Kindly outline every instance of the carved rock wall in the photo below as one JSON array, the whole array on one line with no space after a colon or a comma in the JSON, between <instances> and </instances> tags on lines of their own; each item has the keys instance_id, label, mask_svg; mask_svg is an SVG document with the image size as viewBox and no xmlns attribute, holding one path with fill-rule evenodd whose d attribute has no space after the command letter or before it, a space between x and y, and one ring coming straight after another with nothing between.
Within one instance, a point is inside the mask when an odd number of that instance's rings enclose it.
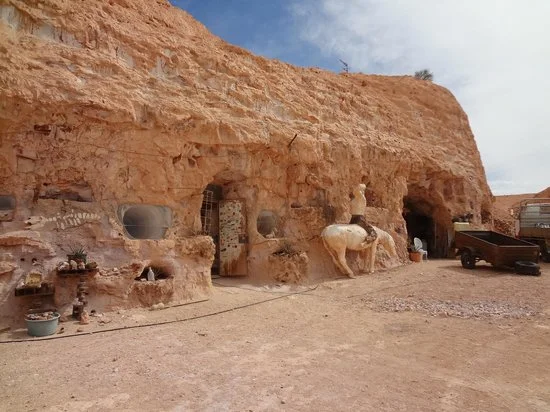
<instances>
[{"instance_id":1,"label":"carved rock wall","mask_svg":"<svg viewBox=\"0 0 550 412\"><path fill-rule=\"evenodd\" d=\"M357 183L366 182L370 221L394 236L401 257L406 257L407 231L402 214L406 203L431 216L445 234L454 215L472 212L474 224L491 215L492 198L467 117L448 89L407 76L393 77L356 74L337 74L313 68L301 68L256 56L214 36L192 17L162 0L75 2L64 0L0 0L0 194L16 198L16 208L0 224L1 233L24 230L26 221L46 238L60 259L62 248L73 242L84 243L105 268L122 267L166 255L180 261L181 271L198 270L201 285L208 287L207 273L214 251L210 247L198 264L187 240L201 231L202 192L208 184L221 185L224 199L242 199L247 213L248 269L250 277L267 265L265 242L278 242L258 234L256 220L261 211L273 211L278 217L278 237L289 238L310 257L308 265L312 278L335 274L319 246L318 235L325 224L349 220L349 192ZM117 212L123 203L169 206L173 218L164 241L129 240Z\"/></svg>"}]
</instances>

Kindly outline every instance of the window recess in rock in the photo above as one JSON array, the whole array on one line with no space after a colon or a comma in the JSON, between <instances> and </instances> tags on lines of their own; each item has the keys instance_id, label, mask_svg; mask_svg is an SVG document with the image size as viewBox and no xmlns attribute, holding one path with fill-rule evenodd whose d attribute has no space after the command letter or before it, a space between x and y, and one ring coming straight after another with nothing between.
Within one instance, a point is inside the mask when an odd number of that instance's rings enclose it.
<instances>
[{"instance_id":1,"label":"window recess in rock","mask_svg":"<svg viewBox=\"0 0 550 412\"><path fill-rule=\"evenodd\" d=\"M272 211L267 210L263 210L258 214L257 223L257 229L258 233L268 238L273 238L277 236L278 216Z\"/></svg>"},{"instance_id":2,"label":"window recess in rock","mask_svg":"<svg viewBox=\"0 0 550 412\"><path fill-rule=\"evenodd\" d=\"M0 221L5 220L12 220L16 202L14 196L8 195L0 195Z\"/></svg>"},{"instance_id":3,"label":"window recess in rock","mask_svg":"<svg viewBox=\"0 0 550 412\"><path fill-rule=\"evenodd\" d=\"M172 223L172 213L171 209L165 206L149 205L124 205L119 207L119 218L123 225L127 236L132 239L160 239L164 238L168 229Z\"/></svg>"},{"instance_id":4,"label":"window recess in rock","mask_svg":"<svg viewBox=\"0 0 550 412\"><path fill-rule=\"evenodd\" d=\"M11 210L15 209L15 199L13 196L7 195L0 195L0 211Z\"/></svg>"},{"instance_id":5,"label":"window recess in rock","mask_svg":"<svg viewBox=\"0 0 550 412\"><path fill-rule=\"evenodd\" d=\"M39 199L48 199L65 200L81 202L93 202L93 195L91 187L85 182L79 182L74 184L62 185L44 183L39 193Z\"/></svg>"},{"instance_id":6,"label":"window recess in rock","mask_svg":"<svg viewBox=\"0 0 550 412\"><path fill-rule=\"evenodd\" d=\"M152 265L145 266L143 270L139 276L135 278L136 281L149 280L160 280L169 279L173 277L173 269L172 265L162 264L150 264ZM149 269L151 270L152 274L149 274ZM148 279L150 275L153 279Z\"/></svg>"}]
</instances>

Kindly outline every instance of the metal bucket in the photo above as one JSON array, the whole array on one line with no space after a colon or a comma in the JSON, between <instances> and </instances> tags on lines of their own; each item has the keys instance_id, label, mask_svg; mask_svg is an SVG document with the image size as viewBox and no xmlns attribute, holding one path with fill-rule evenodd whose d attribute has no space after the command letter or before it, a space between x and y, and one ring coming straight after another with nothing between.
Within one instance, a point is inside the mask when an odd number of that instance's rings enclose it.
<instances>
[{"instance_id":1,"label":"metal bucket","mask_svg":"<svg viewBox=\"0 0 550 412\"><path fill-rule=\"evenodd\" d=\"M28 333L31 336L39 337L51 335L55 333L57 328L60 315L56 314L54 318L47 320L30 320L26 319L26 322Z\"/></svg>"}]
</instances>

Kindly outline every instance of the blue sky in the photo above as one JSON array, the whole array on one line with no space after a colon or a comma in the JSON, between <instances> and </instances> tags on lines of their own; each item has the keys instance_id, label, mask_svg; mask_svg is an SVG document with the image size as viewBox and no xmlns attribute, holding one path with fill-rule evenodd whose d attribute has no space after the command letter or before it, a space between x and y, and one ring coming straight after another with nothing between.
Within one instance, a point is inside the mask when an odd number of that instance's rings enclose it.
<instances>
[{"instance_id":1,"label":"blue sky","mask_svg":"<svg viewBox=\"0 0 550 412\"><path fill-rule=\"evenodd\" d=\"M550 129L546 122L550 117L550 106L547 101L550 96L550 26L546 20L550 13L550 0L529 0L529 7L515 0L221 0L172 0L173 4L186 10L215 34L227 41L261 55L281 60L295 65L317 67L337 71L341 69L340 58L349 63L352 71L382 74L410 74L427 67L435 73L435 82L449 88L457 98L468 115L484 164L489 182L494 194L533 193L550 186Z\"/></svg>"},{"instance_id":2,"label":"blue sky","mask_svg":"<svg viewBox=\"0 0 550 412\"><path fill-rule=\"evenodd\" d=\"M240 46L256 54L271 58L276 58L295 65L304 66L315 66L330 70L339 70L340 66L338 59L331 56L324 56L316 45L301 40L297 20L292 12L295 2L291 0L277 0L273 1L265 0L176 0L171 3L185 10L202 23L213 33L230 43Z\"/></svg>"}]
</instances>

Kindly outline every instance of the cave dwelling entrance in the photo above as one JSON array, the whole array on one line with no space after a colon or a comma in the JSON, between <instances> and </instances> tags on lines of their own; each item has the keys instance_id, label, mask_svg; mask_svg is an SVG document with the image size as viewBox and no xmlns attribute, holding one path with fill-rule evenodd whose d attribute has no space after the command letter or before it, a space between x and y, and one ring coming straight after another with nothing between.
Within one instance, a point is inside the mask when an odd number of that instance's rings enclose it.
<instances>
[{"instance_id":1,"label":"cave dwelling entrance","mask_svg":"<svg viewBox=\"0 0 550 412\"><path fill-rule=\"evenodd\" d=\"M419 238L423 244L423 249L428 250L428 258L443 258L448 257L449 251L449 236L448 232L450 223L446 221L439 216L435 207L426 200L412 197L404 197L403 215L406 225L409 244L412 244L414 237Z\"/></svg>"},{"instance_id":2,"label":"cave dwelling entrance","mask_svg":"<svg viewBox=\"0 0 550 412\"><path fill-rule=\"evenodd\" d=\"M228 189L225 185L210 183L203 192L203 199L200 212L202 233L211 236L216 247L214 260L210 271L213 278L224 276L247 276L247 256L246 213L244 201L236 199L225 199L224 191Z\"/></svg>"}]
</instances>

